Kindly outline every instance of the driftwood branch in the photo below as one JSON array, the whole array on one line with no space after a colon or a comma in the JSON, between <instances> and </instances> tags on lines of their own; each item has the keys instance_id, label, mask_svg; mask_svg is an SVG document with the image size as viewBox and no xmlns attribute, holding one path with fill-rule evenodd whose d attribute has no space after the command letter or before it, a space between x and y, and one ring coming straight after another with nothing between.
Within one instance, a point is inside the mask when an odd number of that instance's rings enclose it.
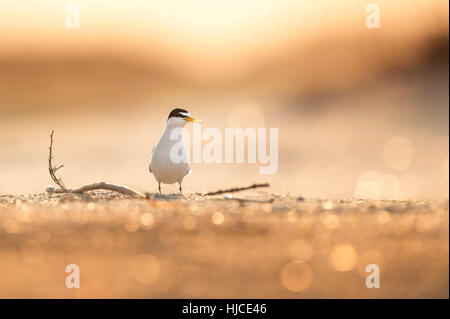
<instances>
[{"instance_id":1,"label":"driftwood branch","mask_svg":"<svg viewBox=\"0 0 450 319\"><path fill-rule=\"evenodd\" d=\"M53 153L53 139L54 131L53 129L50 138L49 154L48 163L48 168L50 176L55 183L60 188L49 187L45 190L49 193L67 193L80 194L88 191L97 190L108 190L112 191L135 198L146 198L146 196L139 192L124 186L106 183L104 182L95 183L87 185L74 189L66 188L61 178L56 176L56 171L65 166L61 165L57 166L53 166L52 159L54 158Z\"/></svg>"},{"instance_id":2,"label":"driftwood branch","mask_svg":"<svg viewBox=\"0 0 450 319\"><path fill-rule=\"evenodd\" d=\"M130 196L136 198L145 198L145 195L144 195L125 186L118 185L114 184L110 184L103 182L98 182L100 183L95 183L83 186L78 188L72 189L57 189L47 188L47 192L54 193L70 193L79 194L94 190L108 190L116 192L121 194Z\"/></svg>"},{"instance_id":3,"label":"driftwood branch","mask_svg":"<svg viewBox=\"0 0 450 319\"><path fill-rule=\"evenodd\" d=\"M267 187L271 186L267 183L262 183L258 184L253 184L249 186L245 187L239 187L221 190L216 191L207 193L203 193L200 195L207 196L211 196L223 194L230 193L238 192L251 189L266 187Z\"/></svg>"}]
</instances>

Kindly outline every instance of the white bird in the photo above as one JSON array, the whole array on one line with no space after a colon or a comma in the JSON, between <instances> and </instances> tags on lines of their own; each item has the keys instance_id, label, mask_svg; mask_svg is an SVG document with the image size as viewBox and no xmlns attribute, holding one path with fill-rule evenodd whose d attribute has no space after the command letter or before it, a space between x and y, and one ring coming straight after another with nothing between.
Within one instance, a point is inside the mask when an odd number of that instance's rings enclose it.
<instances>
[{"instance_id":1,"label":"white bird","mask_svg":"<svg viewBox=\"0 0 450 319\"><path fill-rule=\"evenodd\" d=\"M180 192L182 194L182 189L181 184L185 176L190 175L191 172L186 150L183 141L182 142L181 130L187 122L202 122L191 117L189 112L180 108L175 108L170 113L164 130L156 146L153 148L149 167L150 173L152 173L158 183L159 192L161 193L161 183L168 184L178 183ZM174 151L178 152L181 151L181 155L177 154L177 159L174 160ZM182 160L178 157L181 156Z\"/></svg>"}]
</instances>

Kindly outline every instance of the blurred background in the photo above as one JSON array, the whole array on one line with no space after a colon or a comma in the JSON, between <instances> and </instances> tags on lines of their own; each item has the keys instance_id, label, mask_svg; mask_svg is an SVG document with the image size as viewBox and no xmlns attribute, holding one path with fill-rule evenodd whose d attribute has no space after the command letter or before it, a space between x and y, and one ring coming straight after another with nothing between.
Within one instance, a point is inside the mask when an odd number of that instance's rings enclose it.
<instances>
[{"instance_id":1,"label":"blurred background","mask_svg":"<svg viewBox=\"0 0 450 319\"><path fill-rule=\"evenodd\" d=\"M0 194L41 193L50 182L47 170L49 134L55 128L55 162L66 166L60 171L67 186L72 187L102 180L152 192L157 191L157 184L148 172L150 154L162 131L169 112L175 107L185 107L195 117L203 120L203 127L277 127L279 131L279 168L275 175L259 175L259 164L192 164L193 174L183 182L185 192L208 191L220 188L266 181L271 183L271 192L297 194L307 197L394 199L421 199L448 198L449 182L448 0L310 1L213 1L209 0L119 1L81 0L74 1L44 0L2 0L0 6ZM377 3L380 9L380 29L367 29L365 22L368 15L364 9L369 3ZM66 10L71 3L79 6L80 28L66 28L66 19L71 15ZM163 192L177 192L176 186L164 186Z\"/></svg>"}]
</instances>

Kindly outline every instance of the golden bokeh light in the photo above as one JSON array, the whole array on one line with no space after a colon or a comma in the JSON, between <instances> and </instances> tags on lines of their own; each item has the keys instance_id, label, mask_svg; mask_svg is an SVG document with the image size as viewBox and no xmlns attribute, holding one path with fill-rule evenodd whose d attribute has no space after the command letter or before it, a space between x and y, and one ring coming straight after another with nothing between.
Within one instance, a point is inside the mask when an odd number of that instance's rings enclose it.
<instances>
[{"instance_id":1,"label":"golden bokeh light","mask_svg":"<svg viewBox=\"0 0 450 319\"><path fill-rule=\"evenodd\" d=\"M192 216L185 216L183 220L183 227L188 230L192 230L196 228L197 223L196 219Z\"/></svg>"},{"instance_id":2,"label":"golden bokeh light","mask_svg":"<svg viewBox=\"0 0 450 319\"><path fill-rule=\"evenodd\" d=\"M326 201L322 203L322 205L323 209L328 210L332 209L334 206L333 202L331 201Z\"/></svg>"},{"instance_id":3,"label":"golden bokeh light","mask_svg":"<svg viewBox=\"0 0 450 319\"><path fill-rule=\"evenodd\" d=\"M286 216L287 220L291 223L295 223L296 221L297 220L295 211L289 211Z\"/></svg>"},{"instance_id":4,"label":"golden bokeh light","mask_svg":"<svg viewBox=\"0 0 450 319\"><path fill-rule=\"evenodd\" d=\"M342 244L334 247L330 255L330 263L333 268L338 271L348 271L354 268L357 262L358 257L356 251L352 245L348 244Z\"/></svg>"},{"instance_id":5,"label":"golden bokeh light","mask_svg":"<svg viewBox=\"0 0 450 319\"><path fill-rule=\"evenodd\" d=\"M273 208L272 205L273 204L267 203L266 203L262 205L262 208L263 212L267 213L267 214L271 213Z\"/></svg>"},{"instance_id":6,"label":"golden bokeh light","mask_svg":"<svg viewBox=\"0 0 450 319\"><path fill-rule=\"evenodd\" d=\"M149 213L144 213L140 218L142 225L147 226L147 227L152 226L154 222L154 218L153 214Z\"/></svg>"},{"instance_id":7,"label":"golden bokeh light","mask_svg":"<svg viewBox=\"0 0 450 319\"><path fill-rule=\"evenodd\" d=\"M216 212L212 214L212 223L216 225L220 225L224 223L225 218L222 212Z\"/></svg>"},{"instance_id":8,"label":"golden bokeh light","mask_svg":"<svg viewBox=\"0 0 450 319\"><path fill-rule=\"evenodd\" d=\"M129 214L124 222L124 228L129 232L135 232L140 228L141 224L141 216L135 212Z\"/></svg>"},{"instance_id":9,"label":"golden bokeh light","mask_svg":"<svg viewBox=\"0 0 450 319\"><path fill-rule=\"evenodd\" d=\"M280 277L281 283L284 288L292 292L300 292L306 290L310 285L313 279L313 275L310 266L301 260L295 260L283 266L280 273Z\"/></svg>"},{"instance_id":10,"label":"golden bokeh light","mask_svg":"<svg viewBox=\"0 0 450 319\"><path fill-rule=\"evenodd\" d=\"M126 223L124 226L127 231L130 232L136 232L139 228L140 227L139 223L135 223L129 222L131 223Z\"/></svg>"}]
</instances>

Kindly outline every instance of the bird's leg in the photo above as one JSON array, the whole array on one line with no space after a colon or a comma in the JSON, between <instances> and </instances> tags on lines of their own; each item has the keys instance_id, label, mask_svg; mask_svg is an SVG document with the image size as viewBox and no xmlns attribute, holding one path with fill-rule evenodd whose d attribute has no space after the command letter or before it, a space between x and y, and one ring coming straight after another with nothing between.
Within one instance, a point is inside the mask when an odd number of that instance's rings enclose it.
<instances>
[{"instance_id":1,"label":"bird's leg","mask_svg":"<svg viewBox=\"0 0 450 319\"><path fill-rule=\"evenodd\" d=\"M160 195L161 193L161 184L162 183L158 182L158 187Z\"/></svg>"},{"instance_id":2,"label":"bird's leg","mask_svg":"<svg viewBox=\"0 0 450 319\"><path fill-rule=\"evenodd\" d=\"M179 190L181 195L182 195L182 187L180 182L179 186Z\"/></svg>"}]
</instances>

